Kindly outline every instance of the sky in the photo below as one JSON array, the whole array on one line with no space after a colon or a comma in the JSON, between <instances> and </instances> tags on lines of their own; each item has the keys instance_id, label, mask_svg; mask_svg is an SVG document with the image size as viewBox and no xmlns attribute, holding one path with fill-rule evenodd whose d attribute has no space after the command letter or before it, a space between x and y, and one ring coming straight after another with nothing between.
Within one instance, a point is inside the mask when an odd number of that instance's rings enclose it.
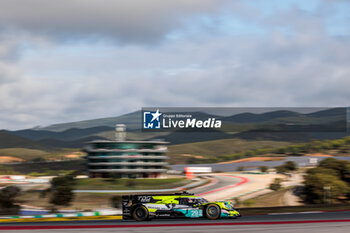
<instances>
[{"instance_id":1,"label":"sky","mask_svg":"<svg viewBox=\"0 0 350 233\"><path fill-rule=\"evenodd\" d=\"M21 129L60 123L115 116L138 110L142 107L322 107L349 106L350 92L350 8L350 1L344 0L177 0L64 0L57 1L36 0L0 0L0 129Z\"/></svg>"}]
</instances>

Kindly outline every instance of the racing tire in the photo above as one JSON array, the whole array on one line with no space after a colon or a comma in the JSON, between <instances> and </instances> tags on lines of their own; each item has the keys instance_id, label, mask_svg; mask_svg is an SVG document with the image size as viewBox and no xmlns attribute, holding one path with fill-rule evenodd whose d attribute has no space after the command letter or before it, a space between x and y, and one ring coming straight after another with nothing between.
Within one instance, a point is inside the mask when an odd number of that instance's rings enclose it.
<instances>
[{"instance_id":1,"label":"racing tire","mask_svg":"<svg viewBox=\"0 0 350 233\"><path fill-rule=\"evenodd\" d=\"M136 207L135 207L132 212L132 216L134 220L139 221L145 221L149 219L149 212L147 208L145 206L141 205Z\"/></svg>"},{"instance_id":2,"label":"racing tire","mask_svg":"<svg viewBox=\"0 0 350 233\"><path fill-rule=\"evenodd\" d=\"M214 220L220 218L221 212L221 210L219 206L215 204L208 204L210 205L206 206L204 213L205 217L211 220Z\"/></svg>"}]
</instances>

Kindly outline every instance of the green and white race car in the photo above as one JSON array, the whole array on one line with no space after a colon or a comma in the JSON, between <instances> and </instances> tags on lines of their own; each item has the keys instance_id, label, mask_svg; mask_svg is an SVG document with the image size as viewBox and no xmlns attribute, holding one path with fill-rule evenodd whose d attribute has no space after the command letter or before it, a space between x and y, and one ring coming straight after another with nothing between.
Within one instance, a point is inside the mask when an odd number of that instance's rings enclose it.
<instances>
[{"instance_id":1,"label":"green and white race car","mask_svg":"<svg viewBox=\"0 0 350 233\"><path fill-rule=\"evenodd\" d=\"M182 193L151 195L128 195L122 197L123 215L123 219L133 219L137 221L142 221L149 220L160 217L178 217L199 218L203 217L212 220L220 218L234 218L242 216L234 207L233 203L228 201L223 201L209 202L205 199L186 192Z\"/></svg>"}]
</instances>

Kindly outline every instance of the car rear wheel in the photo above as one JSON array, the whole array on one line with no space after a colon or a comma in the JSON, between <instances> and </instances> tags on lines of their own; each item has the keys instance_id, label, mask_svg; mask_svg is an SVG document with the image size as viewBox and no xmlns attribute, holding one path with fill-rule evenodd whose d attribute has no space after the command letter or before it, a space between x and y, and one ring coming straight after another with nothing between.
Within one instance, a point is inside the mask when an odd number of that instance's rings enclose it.
<instances>
[{"instance_id":1,"label":"car rear wheel","mask_svg":"<svg viewBox=\"0 0 350 233\"><path fill-rule=\"evenodd\" d=\"M135 208L132 213L133 218L137 221L143 221L148 220L149 214L148 209L144 206L140 205L142 206L139 206L135 207Z\"/></svg>"},{"instance_id":2,"label":"car rear wheel","mask_svg":"<svg viewBox=\"0 0 350 233\"><path fill-rule=\"evenodd\" d=\"M221 214L221 211L219 206L215 204L209 204L205 209L205 216L209 219L214 220L219 218Z\"/></svg>"}]
</instances>

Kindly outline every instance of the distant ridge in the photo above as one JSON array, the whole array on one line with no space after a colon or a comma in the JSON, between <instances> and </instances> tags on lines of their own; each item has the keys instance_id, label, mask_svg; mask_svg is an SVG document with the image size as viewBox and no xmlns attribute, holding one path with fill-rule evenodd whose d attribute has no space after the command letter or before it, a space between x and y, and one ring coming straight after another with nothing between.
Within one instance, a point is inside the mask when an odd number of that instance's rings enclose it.
<instances>
[{"instance_id":1,"label":"distant ridge","mask_svg":"<svg viewBox=\"0 0 350 233\"><path fill-rule=\"evenodd\" d=\"M303 114L291 111L283 110L277 110L279 111L274 111L260 114L250 113L243 113L223 118L224 121L227 121L237 123L255 123L259 122L270 121L277 118L292 117L296 117L303 116Z\"/></svg>"},{"instance_id":2,"label":"distant ridge","mask_svg":"<svg viewBox=\"0 0 350 233\"><path fill-rule=\"evenodd\" d=\"M15 131L6 131L6 133L14 135L33 140L52 139L67 141L81 139L79 138L85 137L107 131L114 130L114 128L106 126L98 126L96 127L79 129L77 128L72 128L59 132L44 130L33 130L31 129Z\"/></svg>"},{"instance_id":3,"label":"distant ridge","mask_svg":"<svg viewBox=\"0 0 350 233\"><path fill-rule=\"evenodd\" d=\"M306 114L287 110L280 110L267 112L258 114L247 112L225 117L202 112L192 112L191 114L198 119L203 119L213 118L222 120L224 123L224 129L213 132L181 132L175 131L165 132L154 132L145 138L149 139L163 139L173 144L177 144L206 141L231 138L239 138L247 140L263 140L265 139L277 141L308 141L314 139L333 139L345 134L340 130L345 126L344 121L346 114L346 108L333 108ZM81 148L85 142L95 139L114 138L114 128L116 123L122 123L127 125L127 131L135 138L143 138L147 133L141 135L141 111L136 111L121 116L88 120L84 121L56 124L38 129L30 129L14 131L10 131L2 130L0 137L0 148L17 148L21 147L45 150L54 150L60 148ZM323 133L316 130L321 127L326 130ZM338 130L339 131L330 132L329 128ZM288 134L282 134L285 132L292 132ZM298 129L295 133L292 129Z\"/></svg>"},{"instance_id":4,"label":"distant ridge","mask_svg":"<svg viewBox=\"0 0 350 233\"><path fill-rule=\"evenodd\" d=\"M90 137L86 137L78 139L79 140L66 141L55 139L49 138L40 140L39 142L46 145L58 148L76 148L78 149L83 148L86 143L90 141L97 140L105 140L105 138L97 136L88 136Z\"/></svg>"},{"instance_id":5,"label":"distant ridge","mask_svg":"<svg viewBox=\"0 0 350 233\"><path fill-rule=\"evenodd\" d=\"M16 148L20 147L22 148L37 149L47 151L51 151L55 149L49 146L45 145L44 145L38 142L28 139L18 136L9 134L1 130L0 133L0 148Z\"/></svg>"},{"instance_id":6,"label":"distant ridge","mask_svg":"<svg viewBox=\"0 0 350 233\"><path fill-rule=\"evenodd\" d=\"M96 119L87 120L75 122L64 123L58 124L54 124L46 127L42 127L39 129L36 128L35 130L60 132L74 128L81 129L82 129L105 126L114 128L116 123L122 124L126 124L129 130L130 129L139 129L141 125L140 126L141 118L141 111L136 111L127 114L115 117L102 118Z\"/></svg>"},{"instance_id":7,"label":"distant ridge","mask_svg":"<svg viewBox=\"0 0 350 233\"><path fill-rule=\"evenodd\" d=\"M232 138L233 136L221 131L217 131L213 130L212 132L184 132L178 131L172 132L169 134L165 136L159 136L152 138L155 139L161 139L166 141L170 143L171 144L178 144L189 143L214 140Z\"/></svg>"},{"instance_id":8,"label":"distant ridge","mask_svg":"<svg viewBox=\"0 0 350 233\"><path fill-rule=\"evenodd\" d=\"M307 116L316 117L325 117L338 116L345 115L346 117L347 112L347 108L346 108L340 107L342 108L333 108L319 111L307 114L306 114Z\"/></svg>"},{"instance_id":9,"label":"distant ridge","mask_svg":"<svg viewBox=\"0 0 350 233\"><path fill-rule=\"evenodd\" d=\"M270 123L273 121L277 123L285 122L296 123L303 121L308 122L334 120L340 120L346 116L346 108L333 108L329 109L323 110L305 114L289 110L277 110L259 114L255 113L249 113L249 112L237 114L230 116L223 116L215 115L203 112L193 112L192 115L194 115L199 119L205 119L210 117L222 120L228 122L238 124L245 124L262 123L266 122ZM62 132L73 128L80 129L90 129L100 127L109 127L114 129L116 123L127 124L127 131L138 131L141 127L141 111L136 111L127 114L115 117L103 118L82 121L65 123L50 125L50 126L32 129L34 131L45 131Z\"/></svg>"}]
</instances>

